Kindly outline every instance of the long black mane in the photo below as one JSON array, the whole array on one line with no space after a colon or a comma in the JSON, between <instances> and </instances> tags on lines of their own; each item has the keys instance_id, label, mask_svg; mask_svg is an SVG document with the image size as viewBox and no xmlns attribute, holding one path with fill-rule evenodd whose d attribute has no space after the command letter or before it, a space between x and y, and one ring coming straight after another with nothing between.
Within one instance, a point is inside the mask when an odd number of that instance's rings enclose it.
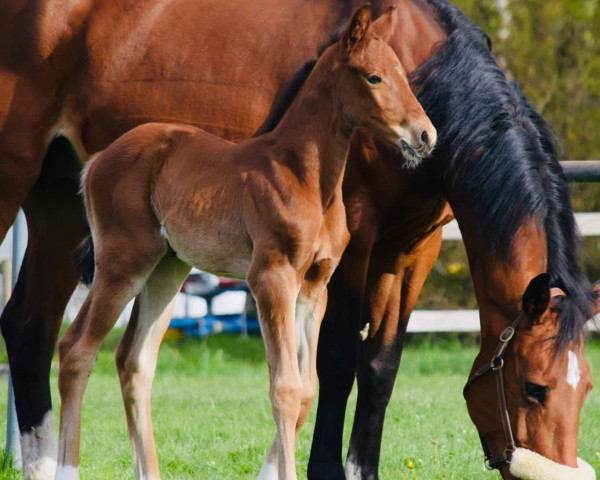
<instances>
[{"instance_id":1,"label":"long black mane","mask_svg":"<svg viewBox=\"0 0 600 480\"><path fill-rule=\"evenodd\" d=\"M438 130L438 152L445 152L442 168L434 161L445 190L471 203L480 234L489 244L492 252L505 258L519 226L533 219L546 230L548 250L548 271L552 285L562 289L568 294L561 306L561 322L557 342L559 350L578 339L591 312L592 290L576 258L579 240L566 181L558 160L558 142L552 129L542 116L530 107L516 84L509 84L490 51L489 37L455 7L442 0L427 0L435 9L449 36L434 56L413 75L412 79L418 90L418 98Z\"/></svg>"}]
</instances>

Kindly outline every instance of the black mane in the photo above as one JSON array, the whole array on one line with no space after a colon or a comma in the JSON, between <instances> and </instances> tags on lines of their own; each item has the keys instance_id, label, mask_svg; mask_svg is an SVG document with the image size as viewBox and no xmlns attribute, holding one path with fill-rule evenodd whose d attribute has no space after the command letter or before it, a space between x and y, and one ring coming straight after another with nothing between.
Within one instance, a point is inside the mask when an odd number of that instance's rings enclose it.
<instances>
[{"instance_id":1,"label":"black mane","mask_svg":"<svg viewBox=\"0 0 600 480\"><path fill-rule=\"evenodd\" d=\"M553 286L560 287L568 294L561 307L561 322L557 344L560 350L579 338L585 322L591 315L592 290L575 256L579 241L566 181L558 160L558 145L555 134L544 118L530 107L516 84L509 84L490 51L489 38L455 7L442 0L427 0L435 9L449 36L432 59L413 74L412 79L418 90L418 98L438 130L438 152L445 151L442 167L438 162L432 162L442 173L441 181L445 190L471 203L480 234L489 244L492 252L506 258L516 231L524 222L534 220L545 228L548 246L548 272Z\"/></svg>"}]
</instances>

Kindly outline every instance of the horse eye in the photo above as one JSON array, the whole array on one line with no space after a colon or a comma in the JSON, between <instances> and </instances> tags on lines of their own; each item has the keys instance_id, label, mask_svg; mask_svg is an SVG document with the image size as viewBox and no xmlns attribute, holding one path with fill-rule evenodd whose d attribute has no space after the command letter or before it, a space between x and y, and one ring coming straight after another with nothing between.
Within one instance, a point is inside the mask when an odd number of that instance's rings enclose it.
<instances>
[{"instance_id":1,"label":"horse eye","mask_svg":"<svg viewBox=\"0 0 600 480\"><path fill-rule=\"evenodd\" d=\"M548 387L543 386L532 383L526 382L525 385L525 392L528 397L543 406L546 402Z\"/></svg>"},{"instance_id":2,"label":"horse eye","mask_svg":"<svg viewBox=\"0 0 600 480\"><path fill-rule=\"evenodd\" d=\"M382 80L380 76L375 74L370 74L372 75L366 75L365 77L368 83L374 85L381 83Z\"/></svg>"}]
</instances>

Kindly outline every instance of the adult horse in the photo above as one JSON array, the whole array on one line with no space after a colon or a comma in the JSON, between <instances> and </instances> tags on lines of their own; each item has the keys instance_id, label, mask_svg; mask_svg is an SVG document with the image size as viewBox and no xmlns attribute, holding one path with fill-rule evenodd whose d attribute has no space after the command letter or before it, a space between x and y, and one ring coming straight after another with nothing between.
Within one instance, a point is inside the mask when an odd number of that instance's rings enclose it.
<instances>
[{"instance_id":1,"label":"adult horse","mask_svg":"<svg viewBox=\"0 0 600 480\"><path fill-rule=\"evenodd\" d=\"M583 356L583 326L594 310L594 294L575 258L577 235L565 179L558 162L556 140L548 123L527 104L516 85L509 85L490 52L488 37L454 7L440 0L427 0L448 37L432 58L413 74L418 97L438 129L439 141L433 159L411 175L411 184L404 183L406 172L396 173L392 167L370 175L367 189L364 180L347 174L344 191L352 240L331 282L328 309L321 331L318 361L320 384L319 408L309 467L309 479L344 478L341 461L341 438L346 400L353 383L357 357L358 399L344 477L376 480L384 415L399 364L408 320L425 277L439 253L446 198L451 206L463 234L480 311L481 347L464 393L471 418L478 428L488 467L498 468L504 478L513 478L533 463L550 478L593 478L593 471L577 459L578 412L591 385L588 363ZM353 151L364 158L375 157L373 144L365 140ZM358 331L369 334L359 350ZM546 458L534 457L526 449L534 450ZM384 147L376 145L378 153L387 157Z\"/></svg>"},{"instance_id":2,"label":"adult horse","mask_svg":"<svg viewBox=\"0 0 600 480\"><path fill-rule=\"evenodd\" d=\"M21 204L25 211L30 235L26 256L13 296L0 318L13 376L27 478L51 478L56 452L48 374L64 307L77 282L69 255L86 233L78 190L78 174L85 160L130 128L145 121L173 121L192 124L236 142L252 135L271 114L276 119L280 111L273 104L282 105L322 48L360 2L325 0L314 2L265 0L218 2L166 1L5 0L0 28L0 237L4 236ZM365 318L372 319L370 335L390 329L395 342L382 351L370 340L361 353L365 367L359 372L360 398L355 432L366 432L370 423L374 426L362 445L358 434L353 435L350 466L364 476L376 476L379 447L377 438L387 398L399 358L401 333L426 275L438 254L441 224L452 218L444 198L454 184L443 184L435 174L429 182L426 172L397 171L395 156L368 141L364 148L353 148L344 186L353 236L348 252L363 260L342 259L342 265L360 265L361 275L346 282L337 275L329 293L350 303L333 302L329 317L352 322L352 328L336 331L351 351L347 358L337 349L321 365L321 395L343 405L346 398L331 393L341 384L347 389L353 380L355 340L361 322L352 311L365 300ZM399 26L392 44L409 72L424 64L452 32L467 31L475 48L467 45L456 56L490 59L482 44L486 38L443 1L399 0ZM476 365L482 363L499 328L494 318L506 319L515 312L518 301L535 272L516 272L514 285L491 277L486 288L479 287L478 299L482 303L483 353ZM341 450L332 439L342 428L325 427L319 414L318 434L311 461L311 477L342 478ZM464 194L456 194L452 202L464 232L471 225L470 255L475 276L482 278L487 243L475 236L476 212L460 207ZM581 405L576 404L571 412L553 412L552 418L539 418L540 424L575 423ZM469 114L481 98L463 90L457 110ZM490 419L496 419L495 392L488 389L481 404ZM459 87L462 78L471 79L470 65L457 62L451 73ZM555 456L536 444L527 445L556 460L574 466L573 453ZM446 132L444 146L457 155L452 168L461 167L461 143L448 143ZM545 271L545 250L530 246L531 255ZM371 202L352 201L351 190L374 194ZM574 446L576 437L572 429L560 432L564 441ZM457 117L440 118L434 113L439 130ZM373 2L374 12L382 12L389 2ZM329 418L343 417L343 409L333 407ZM323 331L324 341L335 329L330 321ZM410 188L416 176L424 179L422 188ZM497 435L501 425L499 418L488 430ZM505 95L492 88L485 98ZM495 80L506 87L503 77L494 70ZM391 167L373 159L381 153ZM498 161L510 161L510 149ZM515 386L513 390L526 402L526 396ZM369 400L381 391L383 400ZM439 100L449 96L442 88ZM362 229L361 222L376 222ZM521 239L531 231L522 228Z\"/></svg>"}]
</instances>

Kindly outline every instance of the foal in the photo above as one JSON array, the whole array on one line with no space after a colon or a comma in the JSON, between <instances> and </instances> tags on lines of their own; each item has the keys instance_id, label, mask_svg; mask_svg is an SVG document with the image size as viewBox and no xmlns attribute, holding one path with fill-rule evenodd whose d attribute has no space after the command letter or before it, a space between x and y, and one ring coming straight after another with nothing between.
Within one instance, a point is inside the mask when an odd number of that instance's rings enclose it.
<instances>
[{"instance_id":1,"label":"foal","mask_svg":"<svg viewBox=\"0 0 600 480\"><path fill-rule=\"evenodd\" d=\"M192 265L217 274L246 279L258 304L270 373L270 394L277 433L259 479L296 479L294 447L296 433L305 420L315 394L315 364L317 337L326 302L326 285L349 239L341 187L351 136L356 128L399 148L414 162L431 152L437 133L411 92L404 71L388 42L397 18L393 8L372 24L370 7L364 6L356 12L341 40L325 51L293 104L274 132L235 145L189 126L150 123L129 131L88 164L83 181L86 207L95 247L95 278L82 309L60 343L59 387L62 400L57 480L78 478L78 456L82 397L100 344L129 300L137 295L132 317L116 354L137 479L159 479L159 472L150 418L150 393L160 341L168 325L175 296Z\"/></svg>"}]
</instances>

